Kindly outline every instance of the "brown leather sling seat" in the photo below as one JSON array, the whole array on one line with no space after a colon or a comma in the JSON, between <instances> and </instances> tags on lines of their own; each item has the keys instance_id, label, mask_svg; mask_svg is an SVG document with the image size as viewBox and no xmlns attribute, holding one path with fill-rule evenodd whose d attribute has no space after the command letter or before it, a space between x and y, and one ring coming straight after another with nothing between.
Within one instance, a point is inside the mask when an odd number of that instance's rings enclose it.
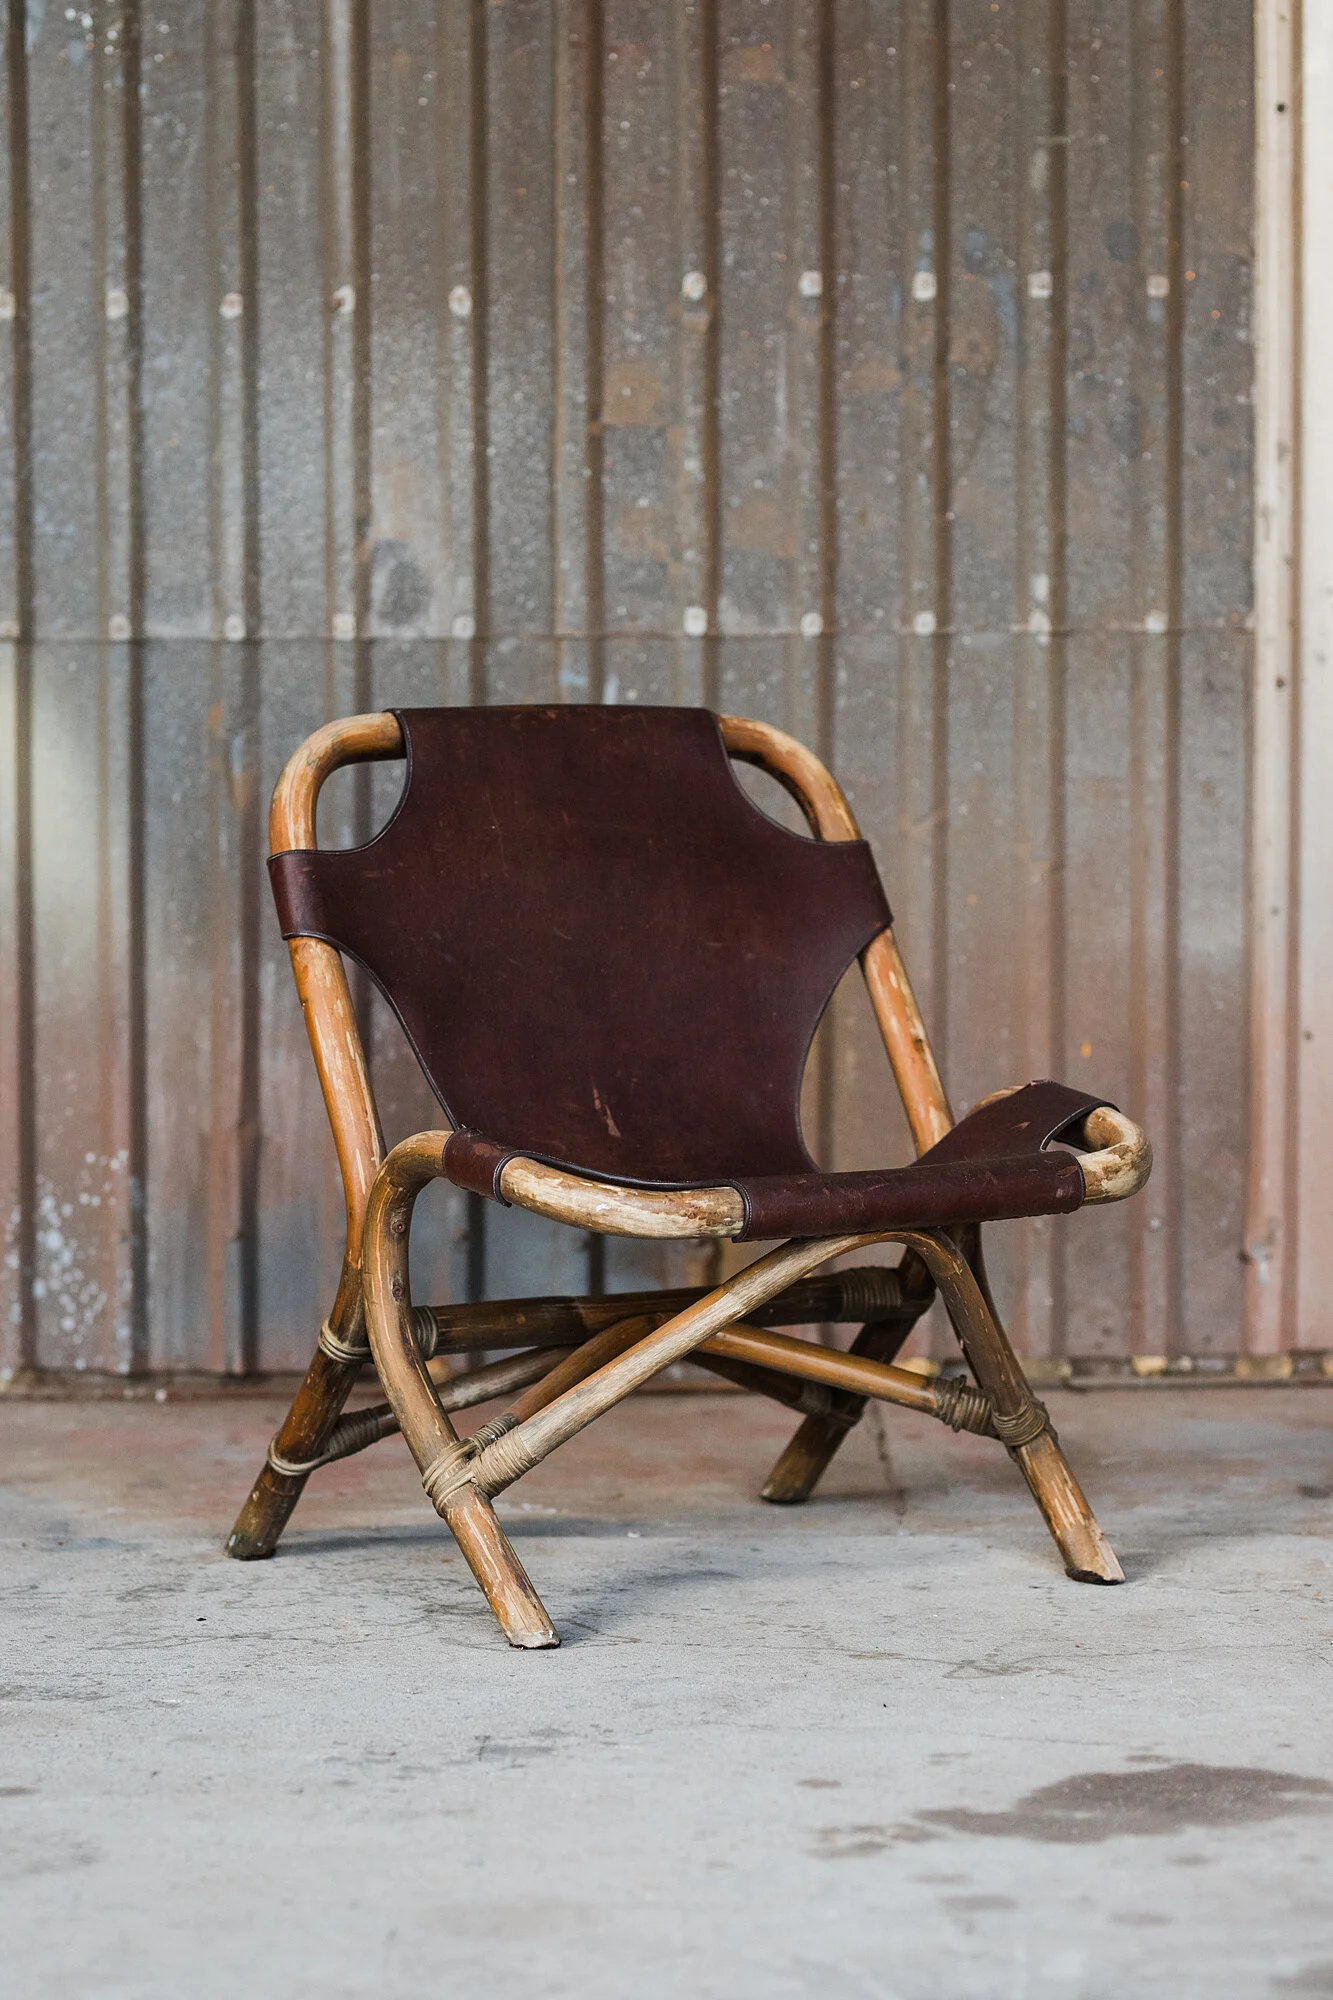
<instances>
[{"instance_id":1,"label":"brown leather sling seat","mask_svg":"<svg viewBox=\"0 0 1333 2000\"><path fill-rule=\"evenodd\" d=\"M806 1151L798 1116L802 1074L817 1022L845 969L892 920L871 852L863 841L816 841L789 832L756 808L739 785L712 714L693 708L524 707L398 710L408 762L403 794L389 824L364 848L280 852L268 862L284 937L323 938L363 964L392 1005L453 1128L443 1167L455 1184L497 1199L500 1170L516 1154L616 1183L661 1188L733 1185L746 1203L745 1237L772 1238L989 1220L1067 1211L1082 1204L1085 1183L1073 1155L1047 1147L1107 1100L1045 1081L978 1108L910 1167L825 1174Z\"/></svg>"}]
</instances>

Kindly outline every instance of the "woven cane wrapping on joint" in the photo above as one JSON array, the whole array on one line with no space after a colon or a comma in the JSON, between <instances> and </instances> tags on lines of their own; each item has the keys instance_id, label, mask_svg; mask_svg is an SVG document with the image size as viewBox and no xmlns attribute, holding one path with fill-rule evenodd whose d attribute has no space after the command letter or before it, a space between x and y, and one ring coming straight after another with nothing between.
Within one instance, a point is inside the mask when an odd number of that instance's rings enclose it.
<instances>
[{"instance_id":1,"label":"woven cane wrapping on joint","mask_svg":"<svg viewBox=\"0 0 1333 2000\"><path fill-rule=\"evenodd\" d=\"M895 1267L861 1266L836 1274L840 1290L841 1317L847 1321L860 1320L867 1322L890 1316L902 1306L901 1278Z\"/></svg>"},{"instance_id":2,"label":"woven cane wrapping on joint","mask_svg":"<svg viewBox=\"0 0 1333 2000\"><path fill-rule=\"evenodd\" d=\"M344 1341L333 1330L327 1318L321 1326L318 1342L319 1349L331 1360L347 1365L361 1366L371 1360L371 1353L368 1343L364 1338L358 1343Z\"/></svg>"},{"instance_id":3,"label":"woven cane wrapping on joint","mask_svg":"<svg viewBox=\"0 0 1333 2000\"><path fill-rule=\"evenodd\" d=\"M470 1440L475 1453L479 1454L490 1445L515 1427L521 1419L512 1413L505 1413L479 1426L472 1435Z\"/></svg>"},{"instance_id":4,"label":"woven cane wrapping on joint","mask_svg":"<svg viewBox=\"0 0 1333 2000\"><path fill-rule=\"evenodd\" d=\"M439 1326L434 1309L428 1306L412 1307L411 1318L413 1339L423 1360L430 1360L435 1354L439 1344Z\"/></svg>"},{"instance_id":5,"label":"woven cane wrapping on joint","mask_svg":"<svg viewBox=\"0 0 1333 2000\"><path fill-rule=\"evenodd\" d=\"M275 1439L268 1449L268 1461L273 1470L288 1478L298 1478L360 1451L377 1442L396 1427L396 1419L381 1409L373 1408L346 1414L339 1419L330 1433L323 1452L308 1461L288 1461L277 1452Z\"/></svg>"},{"instance_id":6,"label":"woven cane wrapping on joint","mask_svg":"<svg viewBox=\"0 0 1333 2000\"><path fill-rule=\"evenodd\" d=\"M539 1461L520 1431L514 1431L498 1439L487 1447L477 1483L487 1495L494 1495L513 1483Z\"/></svg>"},{"instance_id":7,"label":"woven cane wrapping on joint","mask_svg":"<svg viewBox=\"0 0 1333 2000\"><path fill-rule=\"evenodd\" d=\"M1032 1442L1049 1427L1049 1413L1041 1402L1034 1399L1026 1408L1015 1414L1006 1416L996 1411L992 1411L992 1421L996 1435L1012 1450Z\"/></svg>"},{"instance_id":8,"label":"woven cane wrapping on joint","mask_svg":"<svg viewBox=\"0 0 1333 2000\"><path fill-rule=\"evenodd\" d=\"M936 1415L956 1432L966 1431L979 1435L996 1435L993 1409L988 1397L960 1376L938 1378L936 1385Z\"/></svg>"},{"instance_id":9,"label":"woven cane wrapping on joint","mask_svg":"<svg viewBox=\"0 0 1333 2000\"><path fill-rule=\"evenodd\" d=\"M421 1474L423 1487L438 1513L444 1515L448 1498L472 1480L476 1455L471 1438L444 1448Z\"/></svg>"}]
</instances>

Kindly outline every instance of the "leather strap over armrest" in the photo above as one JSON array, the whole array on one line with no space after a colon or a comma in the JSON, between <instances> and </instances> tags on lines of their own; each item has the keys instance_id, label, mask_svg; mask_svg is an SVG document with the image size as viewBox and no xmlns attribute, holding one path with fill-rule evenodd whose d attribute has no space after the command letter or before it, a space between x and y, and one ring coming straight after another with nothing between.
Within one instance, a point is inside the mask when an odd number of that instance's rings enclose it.
<instances>
[{"instance_id":1,"label":"leather strap over armrest","mask_svg":"<svg viewBox=\"0 0 1333 2000\"><path fill-rule=\"evenodd\" d=\"M747 1205L747 1218L738 1240L821 1236L887 1228L927 1228L1072 1211L1084 1201L1084 1182L1078 1163L1071 1155L1035 1153L1031 1157L997 1161L934 1162L929 1154L916 1163L899 1169L828 1175L762 1177L735 1182Z\"/></svg>"},{"instance_id":2,"label":"leather strap over armrest","mask_svg":"<svg viewBox=\"0 0 1333 2000\"><path fill-rule=\"evenodd\" d=\"M472 1131L456 1130L450 1136L444 1149L443 1167L446 1178L462 1190L508 1205L500 1190L500 1177L505 1166L516 1154L516 1149L504 1147Z\"/></svg>"},{"instance_id":3,"label":"leather strap over armrest","mask_svg":"<svg viewBox=\"0 0 1333 2000\"><path fill-rule=\"evenodd\" d=\"M1069 1212L1083 1205L1086 1184L1076 1157L1046 1148L1108 1100L1043 1079L979 1106L914 1163L900 1168L848 1173L746 1177L735 1182L746 1203L747 1216L740 1240L820 1235L850 1230L890 1227L929 1227Z\"/></svg>"}]
</instances>

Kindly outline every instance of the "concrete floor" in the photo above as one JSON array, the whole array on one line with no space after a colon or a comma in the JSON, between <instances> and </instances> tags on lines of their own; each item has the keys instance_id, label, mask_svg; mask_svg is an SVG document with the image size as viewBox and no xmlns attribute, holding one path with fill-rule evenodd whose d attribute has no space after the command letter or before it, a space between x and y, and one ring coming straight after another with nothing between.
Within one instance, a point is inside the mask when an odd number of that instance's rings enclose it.
<instances>
[{"instance_id":1,"label":"concrete floor","mask_svg":"<svg viewBox=\"0 0 1333 2000\"><path fill-rule=\"evenodd\" d=\"M512 1654L424 1501L400 1442L317 1476L277 1561L244 1567L222 1557L221 1541L280 1411L267 1401L0 1405L0 1988L9 2000L214 2000L433 1994L663 2000L1125 2000L1125 1996L1333 1995L1333 1396L1318 1389L1112 1390L1050 1397L1054 1418L1131 1578L1117 1591L1066 1582L1034 1508L1001 1450L896 1411L854 1437L813 1507L774 1511L753 1497L792 1420L769 1405L721 1395L638 1398L541 1468L500 1504L566 1643L554 1654Z\"/></svg>"}]
</instances>

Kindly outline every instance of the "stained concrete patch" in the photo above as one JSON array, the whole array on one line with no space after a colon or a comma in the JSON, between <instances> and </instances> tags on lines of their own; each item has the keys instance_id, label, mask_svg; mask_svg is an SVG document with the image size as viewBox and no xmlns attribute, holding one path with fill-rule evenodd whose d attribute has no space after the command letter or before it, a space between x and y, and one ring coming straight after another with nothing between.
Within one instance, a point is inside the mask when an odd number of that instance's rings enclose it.
<instances>
[{"instance_id":1,"label":"stained concrete patch","mask_svg":"<svg viewBox=\"0 0 1333 2000\"><path fill-rule=\"evenodd\" d=\"M897 1826L872 1824L824 1827L817 1830L813 1853L819 1858L835 1860L863 1858L903 1844L919 1844L935 1837L926 1829L907 1823Z\"/></svg>"},{"instance_id":2,"label":"stained concrete patch","mask_svg":"<svg viewBox=\"0 0 1333 2000\"><path fill-rule=\"evenodd\" d=\"M1303 1996L1333 1996L1333 1960L1308 1965L1290 1974L1277 1976L1273 1982L1273 1992L1277 1994Z\"/></svg>"},{"instance_id":3,"label":"stained concrete patch","mask_svg":"<svg viewBox=\"0 0 1333 2000\"><path fill-rule=\"evenodd\" d=\"M1333 1783L1261 1768L1179 1763L1160 1768L1122 1772L1087 1771L1031 1791L1009 1811L983 1812L962 1809L928 1810L918 1816L926 1824L959 1832L1045 1842L1088 1844L1120 1836L1161 1836L1196 1827L1234 1827L1298 1814L1325 1813L1333 1808Z\"/></svg>"}]
</instances>

